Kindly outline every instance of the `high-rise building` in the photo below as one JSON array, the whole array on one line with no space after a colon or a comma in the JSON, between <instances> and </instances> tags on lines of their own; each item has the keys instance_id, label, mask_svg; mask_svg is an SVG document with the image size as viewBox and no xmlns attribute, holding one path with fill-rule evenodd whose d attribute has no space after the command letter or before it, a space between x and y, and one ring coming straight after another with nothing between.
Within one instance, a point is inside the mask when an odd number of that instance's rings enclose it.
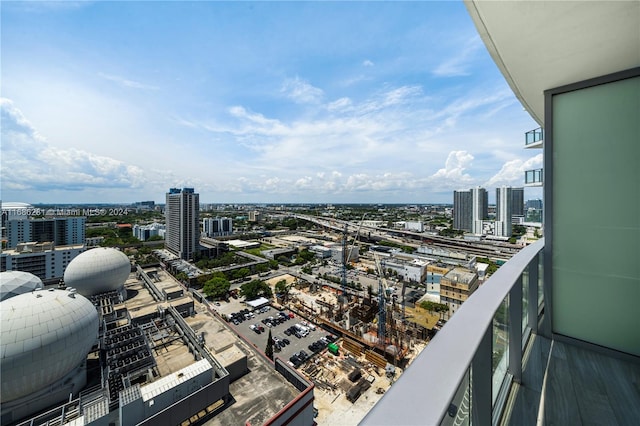
<instances>
[{"instance_id":1,"label":"high-rise building","mask_svg":"<svg viewBox=\"0 0 640 426\"><path fill-rule=\"evenodd\" d=\"M472 224L471 220L472 216L471 201L471 191L454 191L453 223L453 228L459 230L468 231L470 232L472 228Z\"/></svg>"},{"instance_id":2,"label":"high-rise building","mask_svg":"<svg viewBox=\"0 0 640 426\"><path fill-rule=\"evenodd\" d=\"M512 216L524 216L524 188L520 187L521 188L511 188L511 198Z\"/></svg>"},{"instance_id":3,"label":"high-rise building","mask_svg":"<svg viewBox=\"0 0 640 426\"><path fill-rule=\"evenodd\" d=\"M496 189L496 210L495 233L496 236L510 237L512 234L512 223L513 201L513 188L504 186Z\"/></svg>"},{"instance_id":4,"label":"high-rise building","mask_svg":"<svg viewBox=\"0 0 640 426\"><path fill-rule=\"evenodd\" d=\"M7 248L15 248L19 243L34 242L51 242L57 245L71 245L84 244L85 240L85 230L86 218L83 216L72 217L38 218L34 219L25 217L15 219L10 217L5 223L6 228Z\"/></svg>"},{"instance_id":5,"label":"high-rise building","mask_svg":"<svg viewBox=\"0 0 640 426\"><path fill-rule=\"evenodd\" d=\"M488 216L488 195L486 189L479 187L471 188L472 216L471 222L472 220L471 232L475 234L483 234L483 222Z\"/></svg>"},{"instance_id":6,"label":"high-rise building","mask_svg":"<svg viewBox=\"0 0 640 426\"><path fill-rule=\"evenodd\" d=\"M543 206L543 203L541 199L535 199L531 200L527 200L526 204L526 208L527 210L529 209L542 210Z\"/></svg>"},{"instance_id":7,"label":"high-rise building","mask_svg":"<svg viewBox=\"0 0 640 426\"><path fill-rule=\"evenodd\" d=\"M203 219L203 230L204 234L208 237L215 237L231 235L233 231L232 219L227 217L217 217L215 218L207 218Z\"/></svg>"},{"instance_id":8,"label":"high-rise building","mask_svg":"<svg viewBox=\"0 0 640 426\"><path fill-rule=\"evenodd\" d=\"M168 250L185 260L193 260L199 244L200 231L199 224L199 194L195 193L193 188L171 188L166 195L165 216L166 221L165 246Z\"/></svg>"},{"instance_id":9,"label":"high-rise building","mask_svg":"<svg viewBox=\"0 0 640 426\"><path fill-rule=\"evenodd\" d=\"M488 201L487 192L484 188L478 187L467 191L454 191L454 217L453 228L460 230L469 231L475 234L482 234L483 222L488 216Z\"/></svg>"}]
</instances>

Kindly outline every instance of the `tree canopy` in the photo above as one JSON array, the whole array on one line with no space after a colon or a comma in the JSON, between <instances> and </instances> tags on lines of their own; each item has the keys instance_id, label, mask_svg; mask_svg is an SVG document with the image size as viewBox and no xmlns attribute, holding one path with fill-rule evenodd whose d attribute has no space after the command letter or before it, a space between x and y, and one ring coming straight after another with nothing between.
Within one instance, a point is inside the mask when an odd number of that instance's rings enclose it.
<instances>
[{"instance_id":1,"label":"tree canopy","mask_svg":"<svg viewBox=\"0 0 640 426\"><path fill-rule=\"evenodd\" d=\"M272 293L270 286L262 280L253 280L244 284L240 287L241 293L247 300L252 300L261 297L271 297Z\"/></svg>"},{"instance_id":2,"label":"tree canopy","mask_svg":"<svg viewBox=\"0 0 640 426\"><path fill-rule=\"evenodd\" d=\"M230 289L230 285L229 281L225 278L217 276L211 279L206 282L203 287L203 291L206 296L214 298L221 298L225 296Z\"/></svg>"},{"instance_id":3,"label":"tree canopy","mask_svg":"<svg viewBox=\"0 0 640 426\"><path fill-rule=\"evenodd\" d=\"M265 350L265 354L269 359L273 360L274 344L274 342L272 336L271 329L269 329L269 333L267 341L266 349Z\"/></svg>"}]
</instances>

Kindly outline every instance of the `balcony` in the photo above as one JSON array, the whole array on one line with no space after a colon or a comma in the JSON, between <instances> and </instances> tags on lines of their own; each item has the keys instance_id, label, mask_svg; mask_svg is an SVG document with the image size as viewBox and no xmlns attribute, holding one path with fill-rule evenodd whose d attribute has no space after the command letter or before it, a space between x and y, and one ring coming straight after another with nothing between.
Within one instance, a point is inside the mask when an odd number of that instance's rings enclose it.
<instances>
[{"instance_id":1,"label":"balcony","mask_svg":"<svg viewBox=\"0 0 640 426\"><path fill-rule=\"evenodd\" d=\"M543 169L535 169L533 170L529 170L525 171L525 186L534 187L543 185Z\"/></svg>"},{"instance_id":2,"label":"balcony","mask_svg":"<svg viewBox=\"0 0 640 426\"><path fill-rule=\"evenodd\" d=\"M536 129L532 130L525 133L525 148L542 148L544 144L544 131L541 127Z\"/></svg>"},{"instance_id":3,"label":"balcony","mask_svg":"<svg viewBox=\"0 0 640 426\"><path fill-rule=\"evenodd\" d=\"M401 424L405 425L580 424L582 420L596 424L634 424L640 416L640 393L636 387L640 374L640 364L544 337L545 332L543 277L544 239L525 248L505 264L463 304L455 314L362 421L362 425Z\"/></svg>"}]
</instances>

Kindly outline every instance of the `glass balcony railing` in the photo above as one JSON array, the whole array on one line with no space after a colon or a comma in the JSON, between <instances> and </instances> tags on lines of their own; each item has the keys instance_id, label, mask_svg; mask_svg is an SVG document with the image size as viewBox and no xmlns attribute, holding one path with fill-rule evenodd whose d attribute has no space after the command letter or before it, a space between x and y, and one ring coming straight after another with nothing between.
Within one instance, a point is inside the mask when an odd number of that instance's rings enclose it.
<instances>
[{"instance_id":1,"label":"glass balcony railing","mask_svg":"<svg viewBox=\"0 0 640 426\"><path fill-rule=\"evenodd\" d=\"M529 170L525 171L525 185L540 186L543 184L543 169L535 169L533 170Z\"/></svg>"},{"instance_id":2,"label":"glass balcony railing","mask_svg":"<svg viewBox=\"0 0 640 426\"><path fill-rule=\"evenodd\" d=\"M525 133L525 146L529 146L535 144L542 143L544 140L544 131L541 127L536 129L532 130Z\"/></svg>"},{"instance_id":3,"label":"glass balcony railing","mask_svg":"<svg viewBox=\"0 0 640 426\"><path fill-rule=\"evenodd\" d=\"M504 409L511 383L521 381L523 365L523 352L532 332L536 334L544 302L542 295L542 251L544 247L544 238L522 250L495 272L460 308L362 421L361 425L402 424L448 425L467 425L471 424L488 425L498 421Z\"/></svg>"}]
</instances>

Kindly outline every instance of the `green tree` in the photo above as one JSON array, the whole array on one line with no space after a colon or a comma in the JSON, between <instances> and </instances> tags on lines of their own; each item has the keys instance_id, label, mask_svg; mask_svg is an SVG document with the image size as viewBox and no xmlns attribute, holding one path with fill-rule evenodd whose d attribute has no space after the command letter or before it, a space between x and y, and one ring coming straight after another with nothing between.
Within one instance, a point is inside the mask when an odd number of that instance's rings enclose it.
<instances>
[{"instance_id":1,"label":"green tree","mask_svg":"<svg viewBox=\"0 0 640 426\"><path fill-rule=\"evenodd\" d=\"M233 275L234 279L241 279L247 276L251 273L249 269L247 268L241 268L234 271L233 270Z\"/></svg>"},{"instance_id":2,"label":"green tree","mask_svg":"<svg viewBox=\"0 0 640 426\"><path fill-rule=\"evenodd\" d=\"M282 221L283 226L288 227L291 231L296 230L298 226L297 219L295 218L287 218Z\"/></svg>"},{"instance_id":3,"label":"green tree","mask_svg":"<svg viewBox=\"0 0 640 426\"><path fill-rule=\"evenodd\" d=\"M515 225L513 226L512 235L515 236L515 237L524 235L527 231L526 227L522 225Z\"/></svg>"},{"instance_id":4,"label":"green tree","mask_svg":"<svg viewBox=\"0 0 640 426\"><path fill-rule=\"evenodd\" d=\"M266 348L265 350L265 354L269 359L273 360L274 346L274 342L272 336L271 329L269 329L269 331Z\"/></svg>"},{"instance_id":5,"label":"green tree","mask_svg":"<svg viewBox=\"0 0 640 426\"><path fill-rule=\"evenodd\" d=\"M247 300L251 300L255 299L259 297L271 297L272 293L270 286L263 281L259 280L253 280L244 284L240 287L241 293Z\"/></svg>"},{"instance_id":6,"label":"green tree","mask_svg":"<svg viewBox=\"0 0 640 426\"><path fill-rule=\"evenodd\" d=\"M283 280L279 280L275 285L275 289L276 293L280 294L284 293L288 290L286 280L282 279Z\"/></svg>"},{"instance_id":7,"label":"green tree","mask_svg":"<svg viewBox=\"0 0 640 426\"><path fill-rule=\"evenodd\" d=\"M298 254L298 258L302 258L305 262L313 261L311 260L315 259L315 254L307 249L302 249Z\"/></svg>"},{"instance_id":8,"label":"green tree","mask_svg":"<svg viewBox=\"0 0 640 426\"><path fill-rule=\"evenodd\" d=\"M268 263L263 263L255 265L255 271L259 273L268 272L270 268L269 267Z\"/></svg>"},{"instance_id":9,"label":"green tree","mask_svg":"<svg viewBox=\"0 0 640 426\"><path fill-rule=\"evenodd\" d=\"M189 280L189 276L184 272L180 272L174 277L179 281L184 282L188 282Z\"/></svg>"},{"instance_id":10,"label":"green tree","mask_svg":"<svg viewBox=\"0 0 640 426\"><path fill-rule=\"evenodd\" d=\"M203 291L208 297L217 298L221 298L225 296L230 289L230 285L229 281L225 278L219 277L214 277L208 281L204 284Z\"/></svg>"},{"instance_id":11,"label":"green tree","mask_svg":"<svg viewBox=\"0 0 640 426\"><path fill-rule=\"evenodd\" d=\"M275 290L276 294L280 295L285 302L288 298L288 295L291 288L291 285L287 285L287 284L286 280L282 279L277 282L275 286Z\"/></svg>"}]
</instances>

